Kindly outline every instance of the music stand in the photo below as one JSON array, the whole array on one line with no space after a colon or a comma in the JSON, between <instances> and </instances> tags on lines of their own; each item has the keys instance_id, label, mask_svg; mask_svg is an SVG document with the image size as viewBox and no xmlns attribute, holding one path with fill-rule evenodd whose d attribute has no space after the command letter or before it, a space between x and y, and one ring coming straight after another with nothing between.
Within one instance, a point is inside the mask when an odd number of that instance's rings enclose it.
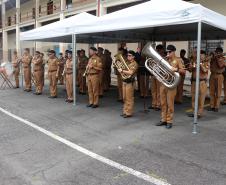
<instances>
[{"instance_id":1,"label":"music stand","mask_svg":"<svg viewBox=\"0 0 226 185\"><path fill-rule=\"evenodd\" d=\"M10 74L9 70L8 72L6 66L7 63L5 62L1 64L0 69L0 75L3 80L3 81L0 86L0 89L5 89L7 85L9 88L14 88L14 86L10 80L10 75L11 77L13 73Z\"/></svg>"}]
</instances>

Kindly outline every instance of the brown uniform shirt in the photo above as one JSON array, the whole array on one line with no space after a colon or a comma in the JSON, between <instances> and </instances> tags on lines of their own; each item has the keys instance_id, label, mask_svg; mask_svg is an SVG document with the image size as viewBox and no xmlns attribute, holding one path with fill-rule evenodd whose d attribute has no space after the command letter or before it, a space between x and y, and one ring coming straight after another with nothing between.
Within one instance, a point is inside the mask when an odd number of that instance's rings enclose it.
<instances>
[{"instance_id":1,"label":"brown uniform shirt","mask_svg":"<svg viewBox=\"0 0 226 185\"><path fill-rule=\"evenodd\" d=\"M14 55L12 61L13 68L19 68L19 62L20 64L19 59L16 55L16 58Z\"/></svg>"},{"instance_id":2,"label":"brown uniform shirt","mask_svg":"<svg viewBox=\"0 0 226 185\"><path fill-rule=\"evenodd\" d=\"M200 78L201 80L204 79L206 80L208 78L209 62L209 61L205 59L205 60L200 62ZM196 60L192 60L191 62L191 66L189 70L190 71L192 72L192 80L195 80L196 78L197 60L196 62Z\"/></svg>"},{"instance_id":3,"label":"brown uniform shirt","mask_svg":"<svg viewBox=\"0 0 226 185\"><path fill-rule=\"evenodd\" d=\"M22 58L23 67L26 68L30 66L31 65L32 57L33 56L27 55L28 56L24 55Z\"/></svg>"},{"instance_id":4,"label":"brown uniform shirt","mask_svg":"<svg viewBox=\"0 0 226 185\"><path fill-rule=\"evenodd\" d=\"M98 57L100 57L102 65L102 70L105 70L106 68L106 56L103 54L102 54Z\"/></svg>"},{"instance_id":5,"label":"brown uniform shirt","mask_svg":"<svg viewBox=\"0 0 226 185\"><path fill-rule=\"evenodd\" d=\"M177 68L179 73L182 74L186 73L185 72L182 59L178 57L177 57L171 61L168 60L169 64L173 67Z\"/></svg>"},{"instance_id":6,"label":"brown uniform shirt","mask_svg":"<svg viewBox=\"0 0 226 185\"><path fill-rule=\"evenodd\" d=\"M135 77L136 74L138 69L138 65L136 61L134 60L130 62L127 61L128 66L131 71L132 71L132 75L130 76Z\"/></svg>"},{"instance_id":7,"label":"brown uniform shirt","mask_svg":"<svg viewBox=\"0 0 226 185\"><path fill-rule=\"evenodd\" d=\"M220 58L214 57L213 57L210 63L210 69L211 73L219 74L224 72L225 68L224 59L224 57L218 57Z\"/></svg>"},{"instance_id":8,"label":"brown uniform shirt","mask_svg":"<svg viewBox=\"0 0 226 185\"><path fill-rule=\"evenodd\" d=\"M64 67L65 63L65 59L63 58L62 58L58 60L59 64L58 62L59 67L65 68Z\"/></svg>"},{"instance_id":9,"label":"brown uniform shirt","mask_svg":"<svg viewBox=\"0 0 226 185\"><path fill-rule=\"evenodd\" d=\"M88 70L88 74L98 74L102 69L102 65L100 57L99 57L96 55L92 56L89 60L88 64L92 63L91 64L94 66L92 68Z\"/></svg>"},{"instance_id":10,"label":"brown uniform shirt","mask_svg":"<svg viewBox=\"0 0 226 185\"><path fill-rule=\"evenodd\" d=\"M35 56L32 60L32 62L34 66L33 67L33 71L41 71L43 68L43 61L41 57L35 58Z\"/></svg>"},{"instance_id":11,"label":"brown uniform shirt","mask_svg":"<svg viewBox=\"0 0 226 185\"><path fill-rule=\"evenodd\" d=\"M73 64L72 59L67 59L64 70L65 70L65 74L72 74L73 72Z\"/></svg>"},{"instance_id":12,"label":"brown uniform shirt","mask_svg":"<svg viewBox=\"0 0 226 185\"><path fill-rule=\"evenodd\" d=\"M110 70L112 65L112 59L110 55L107 55L106 58L106 69Z\"/></svg>"},{"instance_id":13,"label":"brown uniform shirt","mask_svg":"<svg viewBox=\"0 0 226 185\"><path fill-rule=\"evenodd\" d=\"M84 71L85 70L88 63L88 59L85 55L84 57L79 57L78 69L82 71Z\"/></svg>"},{"instance_id":14,"label":"brown uniform shirt","mask_svg":"<svg viewBox=\"0 0 226 185\"><path fill-rule=\"evenodd\" d=\"M57 71L58 69L59 60L56 58L52 58L54 59L48 59L48 72Z\"/></svg>"}]
</instances>

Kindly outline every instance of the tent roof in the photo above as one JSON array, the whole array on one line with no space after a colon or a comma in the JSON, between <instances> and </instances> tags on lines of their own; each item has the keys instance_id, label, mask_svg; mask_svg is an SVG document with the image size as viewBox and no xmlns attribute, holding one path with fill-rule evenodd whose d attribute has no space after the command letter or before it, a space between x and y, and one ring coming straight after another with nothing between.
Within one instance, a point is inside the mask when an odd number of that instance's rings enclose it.
<instances>
[{"instance_id":1,"label":"tent roof","mask_svg":"<svg viewBox=\"0 0 226 185\"><path fill-rule=\"evenodd\" d=\"M65 30L69 30L67 34L55 35L50 36L46 35L44 41L65 42L71 42L71 36L64 36L72 33L77 34L77 42L99 43L104 42L114 42L125 41L130 42L146 40L160 41L175 40L196 40L197 36L197 23L200 22L204 23L202 27L202 39L221 39L226 38L226 17L204 7L199 4L190 3L179 0L153 0L115 12L108 14L89 22L75 26L67 25L62 28L64 29L59 28L62 34ZM38 40L42 41L43 38L38 36L32 38L28 38L30 33L28 31L21 40ZM31 30L35 32L37 30Z\"/></svg>"},{"instance_id":2,"label":"tent roof","mask_svg":"<svg viewBox=\"0 0 226 185\"><path fill-rule=\"evenodd\" d=\"M46 39L54 38L64 36L70 35L70 39L71 37L71 36L74 32L74 26L75 28L81 25L89 24L97 19L97 17L92 15L85 12L78 14L62 20L37 28L29 31L23 32L21 32L20 37L21 40L29 40L33 41L38 40L47 41Z\"/></svg>"}]
</instances>

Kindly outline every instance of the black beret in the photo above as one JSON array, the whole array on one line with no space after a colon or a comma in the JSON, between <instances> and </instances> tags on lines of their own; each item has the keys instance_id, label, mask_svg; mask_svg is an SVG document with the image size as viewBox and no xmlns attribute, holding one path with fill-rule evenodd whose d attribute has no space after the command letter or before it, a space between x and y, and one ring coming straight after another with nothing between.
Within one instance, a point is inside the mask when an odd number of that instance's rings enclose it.
<instances>
[{"instance_id":1,"label":"black beret","mask_svg":"<svg viewBox=\"0 0 226 185\"><path fill-rule=\"evenodd\" d=\"M223 51L222 47L217 47L215 51L218 52L223 52Z\"/></svg>"},{"instance_id":2,"label":"black beret","mask_svg":"<svg viewBox=\"0 0 226 185\"><path fill-rule=\"evenodd\" d=\"M91 50L96 51L98 50L94 47L90 47Z\"/></svg>"},{"instance_id":3,"label":"black beret","mask_svg":"<svg viewBox=\"0 0 226 185\"><path fill-rule=\"evenodd\" d=\"M134 56L135 56L135 52L133 50L129 50L128 53L129 54L133 55Z\"/></svg>"},{"instance_id":4,"label":"black beret","mask_svg":"<svg viewBox=\"0 0 226 185\"><path fill-rule=\"evenodd\" d=\"M159 50L164 49L163 45L160 44L156 46L156 49Z\"/></svg>"},{"instance_id":5,"label":"black beret","mask_svg":"<svg viewBox=\"0 0 226 185\"><path fill-rule=\"evenodd\" d=\"M176 47L173 45L168 45L166 51L176 51Z\"/></svg>"},{"instance_id":6,"label":"black beret","mask_svg":"<svg viewBox=\"0 0 226 185\"><path fill-rule=\"evenodd\" d=\"M35 51L36 54L40 54L40 52L39 51Z\"/></svg>"},{"instance_id":7,"label":"black beret","mask_svg":"<svg viewBox=\"0 0 226 185\"><path fill-rule=\"evenodd\" d=\"M72 54L72 50L71 52L70 50L66 53L71 54Z\"/></svg>"},{"instance_id":8,"label":"black beret","mask_svg":"<svg viewBox=\"0 0 226 185\"><path fill-rule=\"evenodd\" d=\"M203 49L202 51L201 49L200 54L206 54L206 53Z\"/></svg>"},{"instance_id":9,"label":"black beret","mask_svg":"<svg viewBox=\"0 0 226 185\"><path fill-rule=\"evenodd\" d=\"M98 51L99 50L103 51L104 49L102 47L98 47Z\"/></svg>"},{"instance_id":10,"label":"black beret","mask_svg":"<svg viewBox=\"0 0 226 185\"><path fill-rule=\"evenodd\" d=\"M50 50L47 52L52 53L56 54L55 53L55 51L54 50Z\"/></svg>"}]
</instances>

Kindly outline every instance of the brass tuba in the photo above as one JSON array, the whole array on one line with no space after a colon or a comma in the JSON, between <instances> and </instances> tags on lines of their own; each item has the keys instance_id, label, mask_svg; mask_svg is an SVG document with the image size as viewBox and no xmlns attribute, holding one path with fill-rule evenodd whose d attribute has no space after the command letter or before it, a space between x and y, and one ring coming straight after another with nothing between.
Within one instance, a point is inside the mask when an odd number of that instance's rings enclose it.
<instances>
[{"instance_id":1,"label":"brass tuba","mask_svg":"<svg viewBox=\"0 0 226 185\"><path fill-rule=\"evenodd\" d=\"M172 69L171 65L163 58L158 54L156 50L152 47L150 42L148 42L144 47L142 51L142 54L149 58L145 61L145 66L149 72L151 72L157 79L159 81L169 88L175 88L178 84L180 81L180 76L178 72L174 72Z\"/></svg>"},{"instance_id":2,"label":"brass tuba","mask_svg":"<svg viewBox=\"0 0 226 185\"><path fill-rule=\"evenodd\" d=\"M116 70L120 69L125 70L129 70L129 66L126 64L126 62L123 57L122 54L118 53L120 54L117 54L113 57L115 57L115 61L113 62L113 66L114 66L118 69ZM122 79L125 79L123 80L131 78L131 75L123 74L121 72Z\"/></svg>"}]
</instances>

